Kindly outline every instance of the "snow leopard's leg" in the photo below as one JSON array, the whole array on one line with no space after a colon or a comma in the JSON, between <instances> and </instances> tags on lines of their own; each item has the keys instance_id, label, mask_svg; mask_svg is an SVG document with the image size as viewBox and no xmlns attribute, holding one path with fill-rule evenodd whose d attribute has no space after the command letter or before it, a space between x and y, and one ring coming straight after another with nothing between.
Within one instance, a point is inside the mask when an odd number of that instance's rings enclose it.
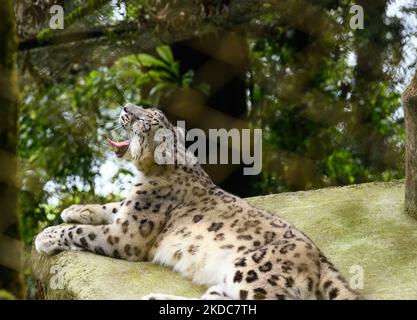
<instances>
[{"instance_id":1,"label":"snow leopard's leg","mask_svg":"<svg viewBox=\"0 0 417 320\"><path fill-rule=\"evenodd\" d=\"M209 288L207 291L200 299L209 299L272 300L276 299L281 300L316 299L320 276L319 255L319 251L317 250L305 240L299 238L299 241L290 242L288 241L276 241L256 249L248 250L239 254L234 261L229 270L224 276L224 282L216 286ZM180 297L169 297L158 294L153 294L143 297L147 299L176 299Z\"/></svg>"},{"instance_id":2,"label":"snow leopard's leg","mask_svg":"<svg viewBox=\"0 0 417 320\"><path fill-rule=\"evenodd\" d=\"M151 240L155 235L155 225L151 220L143 219L139 225L132 225L132 221L126 221L109 225L60 225L47 228L38 235L35 240L35 246L38 252L49 254L54 254L65 250L88 251L107 256L117 258L133 261L138 261L143 260L147 253L144 244Z\"/></svg>"},{"instance_id":3,"label":"snow leopard's leg","mask_svg":"<svg viewBox=\"0 0 417 320\"><path fill-rule=\"evenodd\" d=\"M166 294L156 293L152 293L142 297L142 300L228 300L232 299L231 297L227 296L227 295L224 291L224 284L219 284L221 285L216 285L211 287L199 298L189 298L185 297Z\"/></svg>"},{"instance_id":4,"label":"snow leopard's leg","mask_svg":"<svg viewBox=\"0 0 417 320\"><path fill-rule=\"evenodd\" d=\"M71 222L75 223L97 225L110 224L114 221L117 214L121 208L122 202L115 202L102 205L98 204L78 205L73 205L67 208L61 213L61 217L64 222Z\"/></svg>"}]
</instances>

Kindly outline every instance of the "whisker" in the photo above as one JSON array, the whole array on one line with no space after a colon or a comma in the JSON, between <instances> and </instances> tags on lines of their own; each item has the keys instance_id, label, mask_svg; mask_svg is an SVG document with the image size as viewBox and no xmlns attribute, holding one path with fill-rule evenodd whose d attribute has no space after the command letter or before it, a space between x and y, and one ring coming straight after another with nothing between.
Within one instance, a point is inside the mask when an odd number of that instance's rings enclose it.
<instances>
[{"instance_id":1,"label":"whisker","mask_svg":"<svg viewBox=\"0 0 417 320\"><path fill-rule=\"evenodd\" d=\"M123 127L119 124L117 125L115 125L109 128L106 128L106 130L112 131L117 130L121 130L122 128Z\"/></svg>"}]
</instances>

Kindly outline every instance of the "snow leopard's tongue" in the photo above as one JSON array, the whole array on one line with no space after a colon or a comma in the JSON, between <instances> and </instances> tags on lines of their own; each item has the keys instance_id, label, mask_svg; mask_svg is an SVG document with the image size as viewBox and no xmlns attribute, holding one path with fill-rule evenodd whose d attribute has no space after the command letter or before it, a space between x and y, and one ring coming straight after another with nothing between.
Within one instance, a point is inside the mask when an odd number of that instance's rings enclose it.
<instances>
[{"instance_id":1,"label":"snow leopard's tongue","mask_svg":"<svg viewBox=\"0 0 417 320\"><path fill-rule=\"evenodd\" d=\"M107 142L115 149L115 152L118 157L123 157L124 153L125 154L129 147L129 140L122 141L120 142L116 142L112 140L109 138L107 138Z\"/></svg>"}]
</instances>

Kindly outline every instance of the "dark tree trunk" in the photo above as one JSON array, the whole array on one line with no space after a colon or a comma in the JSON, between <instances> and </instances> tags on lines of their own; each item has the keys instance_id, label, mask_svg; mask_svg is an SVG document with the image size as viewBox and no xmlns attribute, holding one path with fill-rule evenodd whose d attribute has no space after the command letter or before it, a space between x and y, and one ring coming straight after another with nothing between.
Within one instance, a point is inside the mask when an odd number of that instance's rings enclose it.
<instances>
[{"instance_id":1,"label":"dark tree trunk","mask_svg":"<svg viewBox=\"0 0 417 320\"><path fill-rule=\"evenodd\" d=\"M0 237L0 287L12 293L18 297L23 297L22 284L20 280L21 262L20 250L21 246L18 237L17 198L19 184L18 179L17 140L18 134L17 130L18 110L18 88L16 74L16 61L17 41L15 25L15 20L12 0L2 0L0 3L0 16L2 20L0 24L0 106L1 110L0 125Z\"/></svg>"},{"instance_id":2,"label":"dark tree trunk","mask_svg":"<svg viewBox=\"0 0 417 320\"><path fill-rule=\"evenodd\" d=\"M219 111L216 115L220 118L222 114L238 119L244 119L247 113L245 73L248 67L248 46L245 37L237 34L224 31L220 31L215 34L211 34L181 42L175 43L172 47L175 59L179 61L183 73L190 69L195 70L195 78L197 82L204 82L210 86L210 94L204 103L206 107ZM243 167L239 165L204 165L205 169L215 182L228 191L240 196L251 196L251 181L255 178L243 175ZM203 113L200 122L196 123L196 127L204 127L203 123L209 115ZM209 127L215 129L220 129L224 121L218 120L218 127ZM211 123L216 122L213 118Z\"/></svg>"},{"instance_id":3,"label":"dark tree trunk","mask_svg":"<svg viewBox=\"0 0 417 320\"><path fill-rule=\"evenodd\" d=\"M356 83L352 98L354 102L352 111L354 115L350 124L351 128L351 134L355 140L356 150L364 164L368 168L374 165L377 171L383 170L386 166L387 156L380 156L386 154L387 151L385 138L375 128L372 119L373 105L369 102L375 93L370 84L384 82L386 77L383 69L384 61L384 50L386 33L380 29L383 28L387 3L385 0L376 0L372 1L364 0L358 0L357 4L363 7L365 18L365 26L363 30L355 30L357 63L354 70L355 83ZM370 41L364 42L364 38Z\"/></svg>"},{"instance_id":4,"label":"dark tree trunk","mask_svg":"<svg viewBox=\"0 0 417 320\"><path fill-rule=\"evenodd\" d=\"M405 117L406 141L405 168L406 172L405 189L405 212L412 217L417 218L417 71L411 82L404 92L402 98Z\"/></svg>"}]
</instances>

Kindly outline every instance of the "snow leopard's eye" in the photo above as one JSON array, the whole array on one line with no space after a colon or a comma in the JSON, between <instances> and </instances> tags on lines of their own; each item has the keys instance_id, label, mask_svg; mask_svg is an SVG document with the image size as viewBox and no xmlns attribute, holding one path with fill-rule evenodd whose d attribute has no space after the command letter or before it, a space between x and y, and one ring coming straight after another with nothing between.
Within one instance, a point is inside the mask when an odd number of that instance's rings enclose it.
<instances>
[{"instance_id":1,"label":"snow leopard's eye","mask_svg":"<svg viewBox=\"0 0 417 320\"><path fill-rule=\"evenodd\" d=\"M125 129L127 129L131 121L131 116L127 113L123 111L120 116L119 118L119 122L121 126Z\"/></svg>"}]
</instances>

